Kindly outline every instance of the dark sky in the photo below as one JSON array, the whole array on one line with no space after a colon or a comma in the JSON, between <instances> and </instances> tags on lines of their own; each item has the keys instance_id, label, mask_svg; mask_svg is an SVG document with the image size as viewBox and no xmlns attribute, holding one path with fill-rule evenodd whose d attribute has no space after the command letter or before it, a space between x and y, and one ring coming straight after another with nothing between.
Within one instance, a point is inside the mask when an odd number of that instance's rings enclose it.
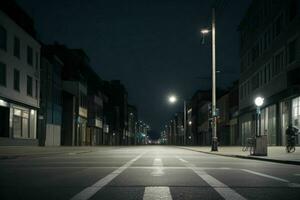
<instances>
[{"instance_id":1,"label":"dark sky","mask_svg":"<svg viewBox=\"0 0 300 200\"><path fill-rule=\"evenodd\" d=\"M181 100L190 98L197 89L207 89L210 85L209 81L197 79L197 77L208 77L210 73L211 57L210 38L206 38L204 46L199 29L209 26L211 17L211 4L214 0L156 0L150 1L98 0L16 0L35 21L37 31L40 39L46 43L60 42L71 48L83 48L90 57L92 66L101 78L109 80L120 79L128 90L130 103L138 106L140 118L145 121L156 131L160 131L165 122L178 110L183 106L180 101L175 107L167 104L167 95L171 93L177 94ZM238 78L239 70L238 42L239 38L237 27L251 0L219 0L222 4L217 13L217 66L223 72L218 79L218 85L225 87L230 85L232 81Z\"/></svg>"}]
</instances>

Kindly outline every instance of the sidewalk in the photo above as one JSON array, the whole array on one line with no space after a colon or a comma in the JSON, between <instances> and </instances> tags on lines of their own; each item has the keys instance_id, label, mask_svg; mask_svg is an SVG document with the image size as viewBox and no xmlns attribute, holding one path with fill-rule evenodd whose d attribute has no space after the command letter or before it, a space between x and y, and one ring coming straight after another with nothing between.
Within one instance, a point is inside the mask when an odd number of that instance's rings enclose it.
<instances>
[{"instance_id":1,"label":"sidewalk","mask_svg":"<svg viewBox=\"0 0 300 200\"><path fill-rule=\"evenodd\" d=\"M100 150L99 149L99 147L85 147L87 146L79 147L64 147L60 146L56 147L50 147L30 146L0 146L0 159L11 159L23 157L41 157L58 154L78 154L87 153ZM103 148L112 148L110 147L100 147Z\"/></svg>"},{"instance_id":2,"label":"sidewalk","mask_svg":"<svg viewBox=\"0 0 300 200\"><path fill-rule=\"evenodd\" d=\"M211 152L211 147L209 146L200 146L202 147L196 146L179 146L177 147L182 148L194 151L211 154L224 156L235 157L239 158L252 159L268 161L281 163L290 164L300 165L300 147L298 146L296 147L296 151L293 153L286 153L285 147L284 146L268 147L268 156L250 156L250 155L249 151L243 152L241 146L229 146L227 147L223 146L218 148L218 152Z\"/></svg>"}]
</instances>

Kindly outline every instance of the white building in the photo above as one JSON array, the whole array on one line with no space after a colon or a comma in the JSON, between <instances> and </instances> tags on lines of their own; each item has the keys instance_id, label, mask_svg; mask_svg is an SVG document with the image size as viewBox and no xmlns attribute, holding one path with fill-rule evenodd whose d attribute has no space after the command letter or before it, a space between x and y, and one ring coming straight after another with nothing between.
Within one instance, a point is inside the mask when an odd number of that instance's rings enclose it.
<instances>
[{"instance_id":1,"label":"white building","mask_svg":"<svg viewBox=\"0 0 300 200\"><path fill-rule=\"evenodd\" d=\"M33 27L33 22L31 18L17 6L12 3L4 3L0 7L0 144L5 145L37 145L37 111L39 107L39 82L40 44L35 38L35 33ZM14 16L17 12L18 16Z\"/></svg>"}]
</instances>

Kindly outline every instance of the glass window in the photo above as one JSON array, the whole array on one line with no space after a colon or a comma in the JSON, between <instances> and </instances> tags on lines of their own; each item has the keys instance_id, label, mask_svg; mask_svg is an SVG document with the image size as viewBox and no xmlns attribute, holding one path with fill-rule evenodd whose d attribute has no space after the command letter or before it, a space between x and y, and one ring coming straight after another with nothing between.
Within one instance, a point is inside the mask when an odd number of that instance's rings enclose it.
<instances>
[{"instance_id":1,"label":"glass window","mask_svg":"<svg viewBox=\"0 0 300 200\"><path fill-rule=\"evenodd\" d=\"M22 120L21 116L15 115L13 117L13 135L15 138L19 138L21 137L22 129Z\"/></svg>"},{"instance_id":2,"label":"glass window","mask_svg":"<svg viewBox=\"0 0 300 200\"><path fill-rule=\"evenodd\" d=\"M39 54L40 53L36 52L36 57L35 55L36 61L36 68L38 71L39 67Z\"/></svg>"},{"instance_id":3,"label":"glass window","mask_svg":"<svg viewBox=\"0 0 300 200\"><path fill-rule=\"evenodd\" d=\"M32 77L28 76L27 77L27 95L32 96L32 83L33 85L32 81Z\"/></svg>"},{"instance_id":4,"label":"glass window","mask_svg":"<svg viewBox=\"0 0 300 200\"><path fill-rule=\"evenodd\" d=\"M18 57L19 59L20 57L20 39L16 37L14 39L14 56Z\"/></svg>"},{"instance_id":5,"label":"glass window","mask_svg":"<svg viewBox=\"0 0 300 200\"><path fill-rule=\"evenodd\" d=\"M284 66L284 55L283 51L281 52L275 56L275 58L273 68L272 75L273 77L281 72Z\"/></svg>"},{"instance_id":6,"label":"glass window","mask_svg":"<svg viewBox=\"0 0 300 200\"><path fill-rule=\"evenodd\" d=\"M288 58L288 62L291 63L294 61L295 61L296 57L296 39L294 40L288 44L288 51L289 55Z\"/></svg>"},{"instance_id":7,"label":"glass window","mask_svg":"<svg viewBox=\"0 0 300 200\"><path fill-rule=\"evenodd\" d=\"M6 65L5 64L0 62L0 85L2 86L6 86Z\"/></svg>"},{"instance_id":8,"label":"glass window","mask_svg":"<svg viewBox=\"0 0 300 200\"><path fill-rule=\"evenodd\" d=\"M38 98L38 82L39 81L35 80L35 98Z\"/></svg>"},{"instance_id":9,"label":"glass window","mask_svg":"<svg viewBox=\"0 0 300 200\"><path fill-rule=\"evenodd\" d=\"M2 50L6 50L7 48L7 32L5 28L1 26L0 27L0 47Z\"/></svg>"},{"instance_id":10,"label":"glass window","mask_svg":"<svg viewBox=\"0 0 300 200\"><path fill-rule=\"evenodd\" d=\"M22 120L22 137L25 138L29 138L29 117L28 112L23 111Z\"/></svg>"},{"instance_id":11,"label":"glass window","mask_svg":"<svg viewBox=\"0 0 300 200\"><path fill-rule=\"evenodd\" d=\"M258 88L259 86L259 73L257 73L252 77L251 81L252 87L252 91Z\"/></svg>"},{"instance_id":12,"label":"glass window","mask_svg":"<svg viewBox=\"0 0 300 200\"><path fill-rule=\"evenodd\" d=\"M14 89L18 91L20 91L20 71L16 69L14 69Z\"/></svg>"},{"instance_id":13,"label":"glass window","mask_svg":"<svg viewBox=\"0 0 300 200\"><path fill-rule=\"evenodd\" d=\"M33 49L29 46L27 46L27 63L32 66L33 64Z\"/></svg>"},{"instance_id":14,"label":"glass window","mask_svg":"<svg viewBox=\"0 0 300 200\"><path fill-rule=\"evenodd\" d=\"M283 15L281 14L277 19L275 22L275 36L277 36L281 33L283 26Z\"/></svg>"}]
</instances>

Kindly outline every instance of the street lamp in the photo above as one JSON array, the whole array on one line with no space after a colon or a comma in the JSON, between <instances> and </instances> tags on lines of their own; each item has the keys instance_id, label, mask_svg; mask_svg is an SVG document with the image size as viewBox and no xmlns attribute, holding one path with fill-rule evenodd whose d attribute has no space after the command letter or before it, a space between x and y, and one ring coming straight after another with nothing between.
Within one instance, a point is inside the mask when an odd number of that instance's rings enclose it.
<instances>
[{"instance_id":1,"label":"street lamp","mask_svg":"<svg viewBox=\"0 0 300 200\"><path fill-rule=\"evenodd\" d=\"M256 122L256 137L259 136L260 130L260 122L261 114L260 109L261 107L264 103L264 98L259 96L255 98L254 102L256 106L256 113L257 117Z\"/></svg>"},{"instance_id":2,"label":"street lamp","mask_svg":"<svg viewBox=\"0 0 300 200\"><path fill-rule=\"evenodd\" d=\"M216 46L215 27L215 9L213 6L212 11L212 30L211 28L212 36L212 146L211 151L218 151L218 147L217 130L217 125L216 106ZM201 32L204 35L209 33L210 31L207 29L202 29Z\"/></svg>"},{"instance_id":3,"label":"street lamp","mask_svg":"<svg viewBox=\"0 0 300 200\"><path fill-rule=\"evenodd\" d=\"M169 103L174 104L176 101L177 103L177 97L175 95L171 95L171 97L170 95L168 99Z\"/></svg>"}]
</instances>

